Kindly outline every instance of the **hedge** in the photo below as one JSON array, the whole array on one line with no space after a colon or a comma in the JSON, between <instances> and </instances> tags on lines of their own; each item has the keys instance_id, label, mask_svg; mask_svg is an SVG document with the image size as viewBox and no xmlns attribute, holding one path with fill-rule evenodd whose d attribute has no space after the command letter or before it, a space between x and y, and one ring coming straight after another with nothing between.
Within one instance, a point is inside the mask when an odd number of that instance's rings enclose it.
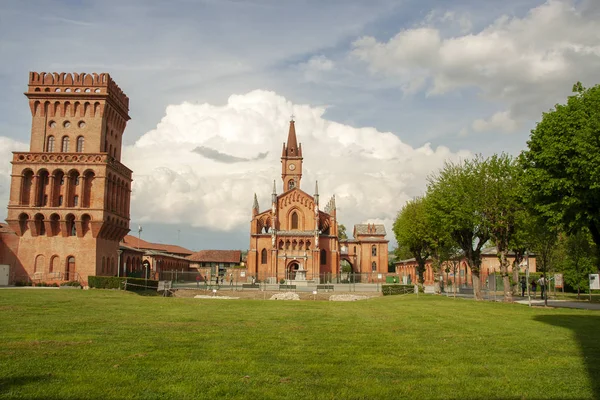
<instances>
[{"instance_id":1,"label":"hedge","mask_svg":"<svg viewBox=\"0 0 600 400\"><path fill-rule=\"evenodd\" d=\"M126 289L129 291L143 291L147 289L153 290L157 290L158 286L158 281L154 280L140 278L124 277L100 276L88 276L88 284L90 288L109 289L124 289L126 280L128 284Z\"/></svg>"},{"instance_id":2,"label":"hedge","mask_svg":"<svg viewBox=\"0 0 600 400\"><path fill-rule=\"evenodd\" d=\"M410 293L414 293L414 286L410 285L382 285L382 292L384 296L389 295L394 295Z\"/></svg>"}]
</instances>

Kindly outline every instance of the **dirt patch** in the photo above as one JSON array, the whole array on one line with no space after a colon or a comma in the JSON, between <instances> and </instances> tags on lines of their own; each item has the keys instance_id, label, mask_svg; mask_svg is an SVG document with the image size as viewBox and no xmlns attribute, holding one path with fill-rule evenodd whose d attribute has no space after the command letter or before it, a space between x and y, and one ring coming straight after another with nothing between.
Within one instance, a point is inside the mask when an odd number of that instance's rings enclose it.
<instances>
[{"instance_id":1,"label":"dirt patch","mask_svg":"<svg viewBox=\"0 0 600 400\"><path fill-rule=\"evenodd\" d=\"M285 293L285 291L263 291L251 289L245 290L225 290L227 289L217 291L216 296L222 296L237 297L241 299L262 300L269 300L274 294ZM383 295L379 292L320 292L313 296L312 292L305 292L297 291L295 292L300 298L300 300L312 301L316 300L321 301L329 301L331 296L334 295L349 294L359 296L365 296L371 298L380 297ZM192 289L179 289L174 292L174 297L188 298L192 298L198 295L213 295L212 291Z\"/></svg>"}]
</instances>

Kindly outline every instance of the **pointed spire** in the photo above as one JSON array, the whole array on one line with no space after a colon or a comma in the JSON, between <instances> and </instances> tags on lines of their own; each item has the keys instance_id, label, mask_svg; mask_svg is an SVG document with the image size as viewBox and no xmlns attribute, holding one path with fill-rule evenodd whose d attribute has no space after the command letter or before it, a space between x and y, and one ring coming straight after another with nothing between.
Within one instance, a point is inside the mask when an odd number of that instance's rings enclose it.
<instances>
[{"instance_id":1,"label":"pointed spire","mask_svg":"<svg viewBox=\"0 0 600 400\"><path fill-rule=\"evenodd\" d=\"M256 194L255 192L254 196L254 200L252 210L252 215L255 216L259 213L259 206Z\"/></svg>"},{"instance_id":2,"label":"pointed spire","mask_svg":"<svg viewBox=\"0 0 600 400\"><path fill-rule=\"evenodd\" d=\"M274 205L278 202L277 201L276 184L275 179L273 182L272 203L272 205Z\"/></svg>"},{"instance_id":3,"label":"pointed spire","mask_svg":"<svg viewBox=\"0 0 600 400\"><path fill-rule=\"evenodd\" d=\"M272 194L276 194L276 182L274 179L273 184L273 190Z\"/></svg>"},{"instance_id":4,"label":"pointed spire","mask_svg":"<svg viewBox=\"0 0 600 400\"><path fill-rule=\"evenodd\" d=\"M315 203L318 207L319 204L319 200L318 185L318 181L315 181L315 191L314 195Z\"/></svg>"},{"instance_id":5,"label":"pointed spire","mask_svg":"<svg viewBox=\"0 0 600 400\"><path fill-rule=\"evenodd\" d=\"M290 123L288 137L285 149L285 155L288 157L299 157L299 152L295 128L295 122L292 117Z\"/></svg>"}]
</instances>

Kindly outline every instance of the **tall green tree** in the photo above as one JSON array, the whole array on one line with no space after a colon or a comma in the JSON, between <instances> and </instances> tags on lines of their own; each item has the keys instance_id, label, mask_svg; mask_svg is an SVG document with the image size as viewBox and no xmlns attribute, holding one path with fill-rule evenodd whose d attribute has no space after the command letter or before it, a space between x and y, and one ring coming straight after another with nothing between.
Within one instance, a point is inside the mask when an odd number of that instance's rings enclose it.
<instances>
[{"instance_id":1,"label":"tall green tree","mask_svg":"<svg viewBox=\"0 0 600 400\"><path fill-rule=\"evenodd\" d=\"M500 155L494 155L484 160L478 164L477 172L482 189L481 207L483 220L487 227L491 239L497 248L497 254L500 265L500 271L503 278L504 300L508 302L512 301L512 293L508 271L510 266L508 255L514 237L517 231L524 228L518 225L518 213L521 208L521 192L519 188L519 180L522 169L514 158L504 153Z\"/></svg>"},{"instance_id":2,"label":"tall green tree","mask_svg":"<svg viewBox=\"0 0 600 400\"><path fill-rule=\"evenodd\" d=\"M550 224L561 228L568 233L578 232L584 227L588 228L596 247L596 255L600 254L600 85L585 89L579 81L573 88L573 95L569 97L566 104L558 104L551 110L543 115L542 119L531 132L527 150L523 152L520 159L524 170L524 182L527 187L526 199L531 208Z\"/></svg>"},{"instance_id":3,"label":"tall green tree","mask_svg":"<svg viewBox=\"0 0 600 400\"><path fill-rule=\"evenodd\" d=\"M424 198L420 197L407 202L399 212L393 226L393 229L399 248L409 252L416 259L417 265L418 282L421 286L424 282L424 273L427 259L430 255L429 250L430 249L429 236Z\"/></svg>"},{"instance_id":4,"label":"tall green tree","mask_svg":"<svg viewBox=\"0 0 600 400\"><path fill-rule=\"evenodd\" d=\"M547 280L548 277L548 272L559 262L557 262L560 257L560 250L557 246L558 237L559 233L556 227L547 223L540 215L536 218L534 218L530 229L529 248L535 253L536 261L536 267L537 271L543 273ZM548 296L546 294L545 299L545 305L547 305L547 300Z\"/></svg>"},{"instance_id":5,"label":"tall green tree","mask_svg":"<svg viewBox=\"0 0 600 400\"><path fill-rule=\"evenodd\" d=\"M452 239L462 251L471 270L473 281L473 288L476 299L482 299L480 278L481 258L481 250L490 237L489 227L483 215L483 206L484 196L480 173L481 165L483 161L481 157L476 158L457 163L447 162L440 172L429 178L427 197L431 204L432 218L439 220L441 224L447 231Z\"/></svg>"},{"instance_id":6,"label":"tall green tree","mask_svg":"<svg viewBox=\"0 0 600 400\"><path fill-rule=\"evenodd\" d=\"M565 256L559 267L564 276L564 282L577 291L579 300L581 291L589 289L589 280L588 275L594 272L595 268L595 258L593 248L593 242L587 228L570 235L562 235L560 239L561 244L564 248L564 252Z\"/></svg>"},{"instance_id":7,"label":"tall green tree","mask_svg":"<svg viewBox=\"0 0 600 400\"><path fill-rule=\"evenodd\" d=\"M443 278L444 265L450 261L458 253L459 249L451 237L448 231L443 224L443 221L437 218L435 211L432 207L432 203L425 197L425 205L427 229L428 233L428 243L431 260L432 269L435 277L435 291L440 294L444 283Z\"/></svg>"}]
</instances>

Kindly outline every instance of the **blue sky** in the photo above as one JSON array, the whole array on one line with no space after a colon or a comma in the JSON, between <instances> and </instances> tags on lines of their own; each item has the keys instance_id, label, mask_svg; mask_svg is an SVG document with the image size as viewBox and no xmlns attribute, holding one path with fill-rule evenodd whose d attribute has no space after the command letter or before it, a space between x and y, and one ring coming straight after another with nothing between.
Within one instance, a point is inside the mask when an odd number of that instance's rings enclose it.
<instances>
[{"instance_id":1,"label":"blue sky","mask_svg":"<svg viewBox=\"0 0 600 400\"><path fill-rule=\"evenodd\" d=\"M579 80L588 86L600 82L600 4L594 0L568 1L488 0L484 1L340 1L227 1L223 0L185 1L2 1L0 5L0 82L4 90L0 103L0 194L3 204L8 200L9 151L28 147L30 118L25 96L28 71L108 72L129 96L131 120L126 130L122 162L134 170L131 230L144 223L144 239L167 243L175 243L173 232L181 231L179 243L194 250L210 248L247 248L250 212L254 191L266 205L272 180L280 180L278 149L285 138L288 114L296 114L299 140L304 144L306 174L303 187L310 192L317 178L324 196L338 196L340 222L348 226L367 221L385 223L388 228L405 201L424 192L426 177L450 159L504 151L515 154L525 148L529 133L544 111L565 100L573 83ZM190 151L200 145L244 160L266 151L265 159L227 164Z\"/></svg>"}]
</instances>

